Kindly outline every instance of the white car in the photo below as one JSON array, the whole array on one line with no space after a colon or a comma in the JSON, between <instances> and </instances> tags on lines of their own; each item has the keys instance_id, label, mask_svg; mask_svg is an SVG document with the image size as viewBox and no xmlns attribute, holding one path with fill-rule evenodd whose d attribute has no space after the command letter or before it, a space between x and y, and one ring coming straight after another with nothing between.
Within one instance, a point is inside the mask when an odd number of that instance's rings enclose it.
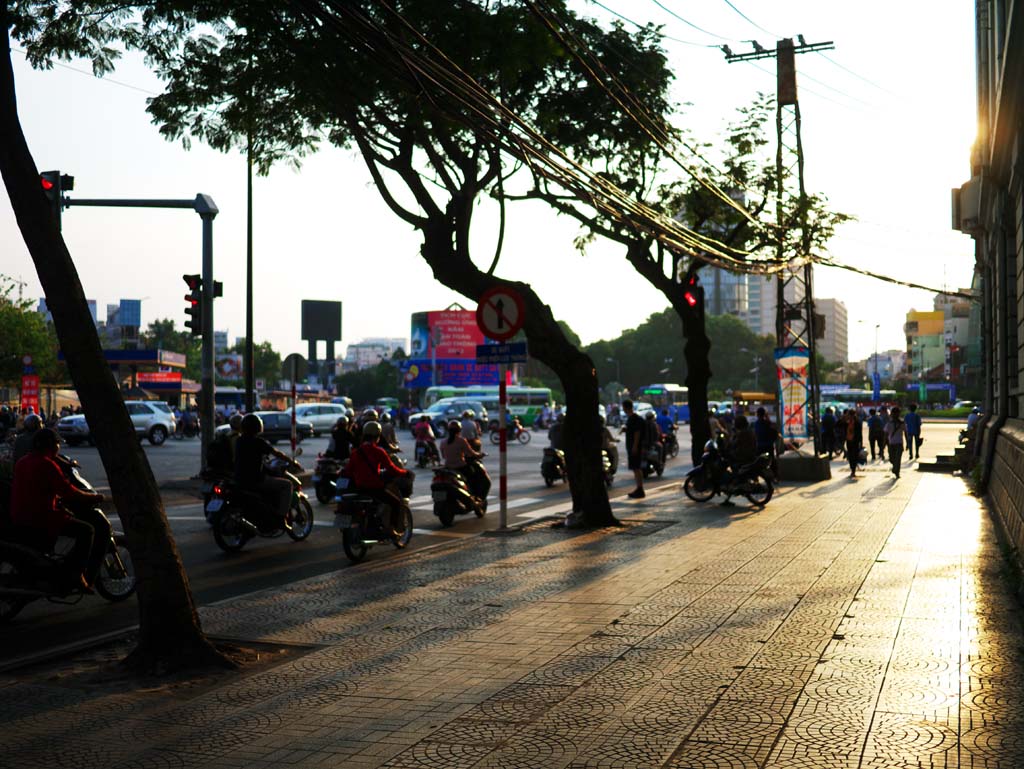
<instances>
[{"instance_id":1,"label":"white car","mask_svg":"<svg viewBox=\"0 0 1024 769\"><path fill-rule=\"evenodd\" d=\"M327 403L305 403L296 405L295 409L297 421L307 422L313 424L314 434L329 432L337 422L338 418L346 414L346 408L343 404Z\"/></svg>"},{"instance_id":2,"label":"white car","mask_svg":"<svg viewBox=\"0 0 1024 769\"><path fill-rule=\"evenodd\" d=\"M145 438L154 446L162 445L176 429L176 420L170 408L166 403L158 401L126 401L125 403L137 435L140 439ZM86 442L93 446L93 441L84 415L72 415L59 419L56 430L70 447Z\"/></svg>"}]
</instances>

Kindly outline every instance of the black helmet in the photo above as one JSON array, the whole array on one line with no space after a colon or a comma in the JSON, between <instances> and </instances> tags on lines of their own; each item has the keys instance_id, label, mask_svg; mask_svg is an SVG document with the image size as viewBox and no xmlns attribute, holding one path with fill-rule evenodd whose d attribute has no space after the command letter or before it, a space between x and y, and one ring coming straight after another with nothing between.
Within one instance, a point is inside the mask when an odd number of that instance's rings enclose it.
<instances>
[{"instance_id":1,"label":"black helmet","mask_svg":"<svg viewBox=\"0 0 1024 769\"><path fill-rule=\"evenodd\" d=\"M461 423L457 420L452 419L448 424L448 428L449 432L458 433L462 431Z\"/></svg>"},{"instance_id":2,"label":"black helmet","mask_svg":"<svg viewBox=\"0 0 1024 769\"><path fill-rule=\"evenodd\" d=\"M231 429L235 431L240 431L241 429L242 422L244 418L242 414L238 412L236 412L229 418L228 422Z\"/></svg>"},{"instance_id":3,"label":"black helmet","mask_svg":"<svg viewBox=\"0 0 1024 769\"><path fill-rule=\"evenodd\" d=\"M261 419L256 413L251 413L245 415L242 419L240 425L240 430L243 434L255 436L260 434L263 430L263 424Z\"/></svg>"},{"instance_id":4,"label":"black helmet","mask_svg":"<svg viewBox=\"0 0 1024 769\"><path fill-rule=\"evenodd\" d=\"M36 413L31 413L24 418L24 429L28 432L33 432L40 429L42 425L40 417Z\"/></svg>"},{"instance_id":5,"label":"black helmet","mask_svg":"<svg viewBox=\"0 0 1024 769\"><path fill-rule=\"evenodd\" d=\"M362 425L362 436L364 440L378 438L381 436L381 426L379 422L375 421L368 421Z\"/></svg>"}]
</instances>

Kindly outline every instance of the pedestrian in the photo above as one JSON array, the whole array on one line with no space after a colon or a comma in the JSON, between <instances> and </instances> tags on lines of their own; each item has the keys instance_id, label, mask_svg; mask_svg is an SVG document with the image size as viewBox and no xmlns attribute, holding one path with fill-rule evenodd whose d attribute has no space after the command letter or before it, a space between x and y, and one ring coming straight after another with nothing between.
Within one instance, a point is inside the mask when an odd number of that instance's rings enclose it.
<instances>
[{"instance_id":1,"label":"pedestrian","mask_svg":"<svg viewBox=\"0 0 1024 769\"><path fill-rule=\"evenodd\" d=\"M849 479L854 479L856 475L856 469L859 463L860 453L862 446L862 425L853 409L846 409L842 419L845 455L850 468Z\"/></svg>"},{"instance_id":2,"label":"pedestrian","mask_svg":"<svg viewBox=\"0 0 1024 769\"><path fill-rule=\"evenodd\" d=\"M629 399L622 401L622 410L625 414L627 419L625 428L626 432L626 447L628 468L633 471L636 484L636 488L626 496L632 498L642 498L646 496L643 485L643 464L644 458L643 439L646 429L645 420L633 411L633 402Z\"/></svg>"},{"instance_id":3,"label":"pedestrian","mask_svg":"<svg viewBox=\"0 0 1024 769\"><path fill-rule=\"evenodd\" d=\"M771 422L764 407L759 407L756 412L756 417L753 427L754 434L756 439L756 446L758 454L768 453L771 458L771 468L774 475L778 478L777 453L778 440L779 434L777 429Z\"/></svg>"},{"instance_id":4,"label":"pedestrian","mask_svg":"<svg viewBox=\"0 0 1024 769\"><path fill-rule=\"evenodd\" d=\"M890 420L885 427L885 431L893 473L896 479L900 478L901 461L903 452L906 427L904 420L900 416L900 407L893 407L890 414Z\"/></svg>"},{"instance_id":5,"label":"pedestrian","mask_svg":"<svg viewBox=\"0 0 1024 769\"><path fill-rule=\"evenodd\" d=\"M869 410L869 416L867 421L868 427L868 439L870 447L872 461L876 461L876 446L878 458L883 462L885 459L885 436L883 418L873 408Z\"/></svg>"},{"instance_id":6,"label":"pedestrian","mask_svg":"<svg viewBox=\"0 0 1024 769\"><path fill-rule=\"evenodd\" d=\"M827 452L830 460L832 460L835 453L835 424L836 420L833 407L830 406L826 408L821 421L822 442L823 444L822 448L823 452Z\"/></svg>"},{"instance_id":7,"label":"pedestrian","mask_svg":"<svg viewBox=\"0 0 1024 769\"><path fill-rule=\"evenodd\" d=\"M920 446L923 441L921 434L922 421L921 416L917 413L917 404L912 403L908 406L909 412L904 418L907 441L907 452L909 460L920 459Z\"/></svg>"}]
</instances>

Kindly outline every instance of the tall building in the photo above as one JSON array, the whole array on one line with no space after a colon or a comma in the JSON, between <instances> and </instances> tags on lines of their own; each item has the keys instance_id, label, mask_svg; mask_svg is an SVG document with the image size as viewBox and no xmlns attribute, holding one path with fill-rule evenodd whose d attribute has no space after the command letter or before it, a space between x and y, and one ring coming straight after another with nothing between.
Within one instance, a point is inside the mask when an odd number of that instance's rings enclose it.
<instances>
[{"instance_id":1,"label":"tall building","mask_svg":"<svg viewBox=\"0 0 1024 769\"><path fill-rule=\"evenodd\" d=\"M44 320L48 323L53 323L52 314L47 305L45 298L40 298L37 308L37 312L44 316ZM93 321L94 325L98 325L97 306L97 300L91 299L87 301L88 308Z\"/></svg>"},{"instance_id":2,"label":"tall building","mask_svg":"<svg viewBox=\"0 0 1024 769\"><path fill-rule=\"evenodd\" d=\"M214 330L214 346L215 354L219 355L227 353L228 348L228 330L218 331Z\"/></svg>"},{"instance_id":3,"label":"tall building","mask_svg":"<svg viewBox=\"0 0 1024 769\"><path fill-rule=\"evenodd\" d=\"M717 315L735 315L744 319L748 313L748 280L756 277L740 273L736 273L715 267L706 267L701 272L701 283L704 289L705 303L705 310L708 314Z\"/></svg>"},{"instance_id":4,"label":"tall building","mask_svg":"<svg viewBox=\"0 0 1024 769\"><path fill-rule=\"evenodd\" d=\"M814 300L816 313L825 317L824 337L817 342L817 351L826 362L841 364L848 362L848 315L846 306L841 300L830 298Z\"/></svg>"},{"instance_id":5,"label":"tall building","mask_svg":"<svg viewBox=\"0 0 1024 769\"><path fill-rule=\"evenodd\" d=\"M405 348L406 340L401 338L368 338L361 342L348 345L346 349L346 354L340 368L345 372L359 370L377 365L384 360L390 359L397 350Z\"/></svg>"},{"instance_id":6,"label":"tall building","mask_svg":"<svg viewBox=\"0 0 1024 769\"><path fill-rule=\"evenodd\" d=\"M912 310L907 313L904 328L906 336L906 373L915 380L923 374L924 378L936 377L940 374L936 369L943 369L945 362L945 316L943 311L922 311Z\"/></svg>"}]
</instances>

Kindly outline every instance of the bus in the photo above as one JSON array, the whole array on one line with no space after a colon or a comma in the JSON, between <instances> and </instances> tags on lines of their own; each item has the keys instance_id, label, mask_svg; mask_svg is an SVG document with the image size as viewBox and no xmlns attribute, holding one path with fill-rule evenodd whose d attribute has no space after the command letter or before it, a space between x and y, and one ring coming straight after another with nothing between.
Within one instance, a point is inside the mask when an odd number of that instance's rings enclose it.
<instances>
[{"instance_id":1,"label":"bus","mask_svg":"<svg viewBox=\"0 0 1024 769\"><path fill-rule=\"evenodd\" d=\"M650 403L658 413L667 408L674 421L687 423L690 419L688 396L688 388L677 384L663 383L648 385L640 388L637 394L637 400Z\"/></svg>"},{"instance_id":2,"label":"bus","mask_svg":"<svg viewBox=\"0 0 1024 769\"><path fill-rule=\"evenodd\" d=\"M507 386L507 405L508 413L519 417L524 426L531 426L545 404L552 405L552 394L550 388ZM429 407L441 399L454 397L479 401L487 410L492 420L497 418L499 391L498 386L473 386L459 387L442 385L427 388L424 397L424 408Z\"/></svg>"}]
</instances>

